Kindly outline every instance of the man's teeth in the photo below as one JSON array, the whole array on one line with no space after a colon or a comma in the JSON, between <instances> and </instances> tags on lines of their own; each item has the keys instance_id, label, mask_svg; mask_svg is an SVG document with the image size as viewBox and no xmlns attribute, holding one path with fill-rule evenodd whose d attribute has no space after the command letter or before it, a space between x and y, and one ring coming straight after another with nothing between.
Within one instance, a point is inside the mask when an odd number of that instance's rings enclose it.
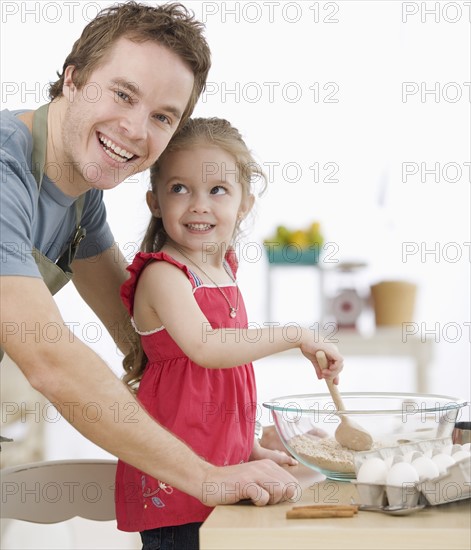
<instances>
[{"instance_id":1,"label":"man's teeth","mask_svg":"<svg viewBox=\"0 0 471 550\"><path fill-rule=\"evenodd\" d=\"M116 154L112 152L108 149L104 149L105 152L109 157L118 162L123 163L127 162L128 159L121 157Z\"/></svg>"},{"instance_id":2,"label":"man's teeth","mask_svg":"<svg viewBox=\"0 0 471 550\"><path fill-rule=\"evenodd\" d=\"M134 155L126 150L121 148L114 143L110 140L100 135L99 138L100 142L105 146L104 151L114 160L121 162L125 162L133 157Z\"/></svg>"},{"instance_id":3,"label":"man's teeth","mask_svg":"<svg viewBox=\"0 0 471 550\"><path fill-rule=\"evenodd\" d=\"M201 231L209 230L212 227L211 224L188 224L187 226L190 230Z\"/></svg>"}]
</instances>

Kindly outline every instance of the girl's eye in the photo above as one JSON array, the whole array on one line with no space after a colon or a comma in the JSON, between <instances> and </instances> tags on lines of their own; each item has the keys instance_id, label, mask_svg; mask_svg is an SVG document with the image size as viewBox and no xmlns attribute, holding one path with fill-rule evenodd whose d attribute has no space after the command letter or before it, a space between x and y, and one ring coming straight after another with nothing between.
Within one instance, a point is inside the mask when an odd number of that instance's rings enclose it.
<instances>
[{"instance_id":1,"label":"girl's eye","mask_svg":"<svg viewBox=\"0 0 471 550\"><path fill-rule=\"evenodd\" d=\"M225 187L221 186L216 186L211 189L210 194L217 195L222 194L226 194L227 191Z\"/></svg>"},{"instance_id":2,"label":"girl's eye","mask_svg":"<svg viewBox=\"0 0 471 550\"><path fill-rule=\"evenodd\" d=\"M177 194L181 194L186 193L186 189L184 185L179 183L177 184L172 185L171 190L171 192Z\"/></svg>"}]
</instances>

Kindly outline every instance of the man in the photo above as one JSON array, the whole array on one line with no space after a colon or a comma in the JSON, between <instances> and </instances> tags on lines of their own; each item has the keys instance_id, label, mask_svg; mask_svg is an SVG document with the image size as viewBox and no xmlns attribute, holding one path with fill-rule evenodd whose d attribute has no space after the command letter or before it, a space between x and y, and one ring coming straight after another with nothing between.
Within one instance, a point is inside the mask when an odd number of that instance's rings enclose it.
<instances>
[{"instance_id":1,"label":"man","mask_svg":"<svg viewBox=\"0 0 471 550\"><path fill-rule=\"evenodd\" d=\"M119 298L119 288L126 278L125 263L108 226L101 192L114 187L131 175L146 169L157 159L178 127L189 117L203 89L210 66L210 54L199 23L194 20L182 5L172 4L155 7L131 2L103 10L85 29L66 60L59 80L50 86L51 103L34 112L2 113L1 142L1 267L0 288L1 318L1 347L16 362L31 384L59 409L65 418L86 437L126 462L212 505L250 498L257 504L273 503L291 497L295 491L295 478L270 460L219 468L204 462L148 416L100 358L68 330L51 295L72 277L80 294L110 330L120 320L120 329L112 332L122 351L126 353L128 320ZM83 411L89 402L100 404L100 418L91 423ZM60 327L59 335L51 341L42 327ZM125 422L126 414L115 414L131 410L136 410L131 422Z\"/></svg>"}]
</instances>

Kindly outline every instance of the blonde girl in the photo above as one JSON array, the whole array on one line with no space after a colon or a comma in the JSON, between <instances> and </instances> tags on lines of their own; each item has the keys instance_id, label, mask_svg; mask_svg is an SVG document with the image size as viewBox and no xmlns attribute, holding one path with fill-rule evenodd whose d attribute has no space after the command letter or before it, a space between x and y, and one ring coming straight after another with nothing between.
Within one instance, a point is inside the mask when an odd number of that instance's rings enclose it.
<instances>
[{"instance_id":1,"label":"blonde girl","mask_svg":"<svg viewBox=\"0 0 471 550\"><path fill-rule=\"evenodd\" d=\"M182 439L208 462L222 466L270 457L279 464L292 465L296 462L286 454L262 448L255 442L256 390L252 361L296 347L314 364L318 378L332 378L336 381L344 362L335 347L317 343L309 330L303 330L299 340L284 338L284 329L247 329L248 321L243 299L237 281L237 261L233 248L242 222L251 211L254 201L252 186L257 174L257 165L238 131L225 120L216 118L191 118L174 137L163 154L151 169L152 188L146 197L152 216L142 246L129 269L131 277L122 287L122 298L131 316L139 339L132 353L125 358L125 382L134 390L143 406L164 426ZM117 474L117 516L119 529L141 532L144 548L198 548L198 528L212 510L198 500L120 461ZM315 352L323 348L329 360L329 370L321 371L315 359ZM202 487L204 503L204 491L210 491L211 487Z\"/></svg>"}]
</instances>

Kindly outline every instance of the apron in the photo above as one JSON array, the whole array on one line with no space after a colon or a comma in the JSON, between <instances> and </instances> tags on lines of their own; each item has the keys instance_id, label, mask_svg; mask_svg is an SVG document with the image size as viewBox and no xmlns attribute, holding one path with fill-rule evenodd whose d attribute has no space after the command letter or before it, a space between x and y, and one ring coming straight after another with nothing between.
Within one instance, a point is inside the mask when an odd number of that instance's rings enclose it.
<instances>
[{"instance_id":1,"label":"apron","mask_svg":"<svg viewBox=\"0 0 471 550\"><path fill-rule=\"evenodd\" d=\"M54 262L41 253L38 249L34 248L32 253L44 282L53 296L56 293L68 282L72 279L73 273L70 266L76 255L80 242L86 235L86 229L81 227L80 223L85 199L85 195L81 195L77 200L75 204L76 220L76 226L74 234L69 243L67 248L57 261ZM49 104L42 106L34 112L32 133L33 137L32 171L38 185L38 191L40 193L44 172L46 156L47 136L47 117Z\"/></svg>"},{"instance_id":2,"label":"apron","mask_svg":"<svg viewBox=\"0 0 471 550\"><path fill-rule=\"evenodd\" d=\"M81 227L80 223L84 204L85 195L81 195L75 203L76 221L76 225L74 233L65 251L55 263L48 258L37 249L33 247L32 254L42 277L45 283L53 296L56 293L72 279L73 273L70 266L76 255L80 242L86 235L86 229ZM32 172L38 185L38 202L43 178L46 158L47 136L47 117L49 105L47 104L42 106L34 112L32 133L33 139L32 166ZM4 354L0 347L0 362Z\"/></svg>"}]
</instances>

